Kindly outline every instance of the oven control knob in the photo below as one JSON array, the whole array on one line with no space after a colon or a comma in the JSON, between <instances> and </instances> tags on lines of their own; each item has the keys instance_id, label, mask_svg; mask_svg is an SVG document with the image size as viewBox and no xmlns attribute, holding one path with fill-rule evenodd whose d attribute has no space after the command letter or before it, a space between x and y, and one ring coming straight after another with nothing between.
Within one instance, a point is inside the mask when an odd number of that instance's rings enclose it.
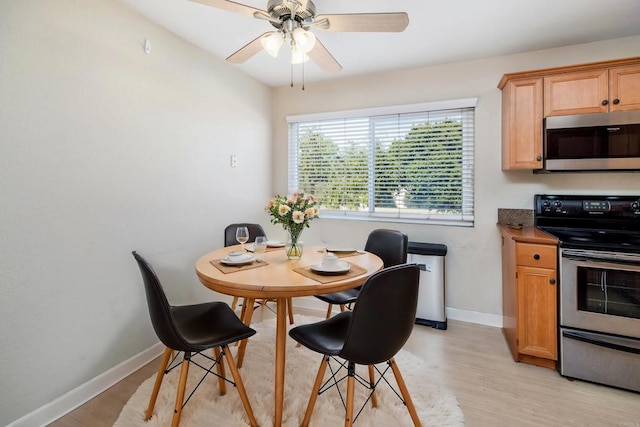
<instances>
[{"instance_id":1,"label":"oven control knob","mask_svg":"<svg viewBox=\"0 0 640 427\"><path fill-rule=\"evenodd\" d=\"M640 207L640 200L636 201L634 201L631 205L631 207L634 211L638 211Z\"/></svg>"},{"instance_id":2,"label":"oven control knob","mask_svg":"<svg viewBox=\"0 0 640 427\"><path fill-rule=\"evenodd\" d=\"M553 204L554 207L558 209L559 209L563 206L562 205L561 201L555 201Z\"/></svg>"},{"instance_id":3,"label":"oven control knob","mask_svg":"<svg viewBox=\"0 0 640 427\"><path fill-rule=\"evenodd\" d=\"M545 209L549 209L551 206L551 202L547 200L545 201L543 201L542 206Z\"/></svg>"}]
</instances>

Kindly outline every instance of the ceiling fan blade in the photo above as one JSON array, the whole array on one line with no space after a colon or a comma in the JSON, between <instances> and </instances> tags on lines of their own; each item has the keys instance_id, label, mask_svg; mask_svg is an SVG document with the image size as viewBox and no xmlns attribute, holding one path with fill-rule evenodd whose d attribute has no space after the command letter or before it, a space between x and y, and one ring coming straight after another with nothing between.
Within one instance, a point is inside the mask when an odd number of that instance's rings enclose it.
<instances>
[{"instance_id":1,"label":"ceiling fan blade","mask_svg":"<svg viewBox=\"0 0 640 427\"><path fill-rule=\"evenodd\" d=\"M191 1L205 5L210 6L221 9L253 17L255 12L262 13L266 13L265 11L249 6L239 3L234 2L229 0L189 0Z\"/></svg>"},{"instance_id":2,"label":"ceiling fan blade","mask_svg":"<svg viewBox=\"0 0 640 427\"><path fill-rule=\"evenodd\" d=\"M274 18L267 13L262 11L258 11L260 12L254 12L253 17L257 19L267 20L268 21L279 26L280 27L282 26L282 22L278 19Z\"/></svg>"},{"instance_id":3,"label":"ceiling fan blade","mask_svg":"<svg viewBox=\"0 0 640 427\"><path fill-rule=\"evenodd\" d=\"M320 41L316 39L316 43L314 47L308 54L309 57L325 72L331 73L338 72L342 70L342 66L338 62Z\"/></svg>"},{"instance_id":4,"label":"ceiling fan blade","mask_svg":"<svg viewBox=\"0 0 640 427\"><path fill-rule=\"evenodd\" d=\"M402 32L407 27L409 20L407 13L402 12L396 13L366 13L344 14L333 14L317 15L316 20L328 19L329 23L329 27L325 29L321 25L317 28L324 31L341 32Z\"/></svg>"},{"instance_id":5,"label":"ceiling fan blade","mask_svg":"<svg viewBox=\"0 0 640 427\"><path fill-rule=\"evenodd\" d=\"M226 61L236 64L240 64L245 62L263 49L263 47L261 43L261 39L276 32L266 32L256 38L226 58Z\"/></svg>"}]
</instances>

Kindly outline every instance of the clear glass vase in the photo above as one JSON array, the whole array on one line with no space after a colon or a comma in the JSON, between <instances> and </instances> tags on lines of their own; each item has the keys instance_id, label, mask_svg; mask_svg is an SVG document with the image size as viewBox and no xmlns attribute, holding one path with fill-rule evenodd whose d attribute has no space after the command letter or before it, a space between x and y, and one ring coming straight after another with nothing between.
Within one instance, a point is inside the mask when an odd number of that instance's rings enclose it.
<instances>
[{"instance_id":1,"label":"clear glass vase","mask_svg":"<svg viewBox=\"0 0 640 427\"><path fill-rule=\"evenodd\" d=\"M290 231L285 246L287 257L291 260L297 260L301 258L303 254L303 243L301 239L301 232L295 233Z\"/></svg>"}]
</instances>

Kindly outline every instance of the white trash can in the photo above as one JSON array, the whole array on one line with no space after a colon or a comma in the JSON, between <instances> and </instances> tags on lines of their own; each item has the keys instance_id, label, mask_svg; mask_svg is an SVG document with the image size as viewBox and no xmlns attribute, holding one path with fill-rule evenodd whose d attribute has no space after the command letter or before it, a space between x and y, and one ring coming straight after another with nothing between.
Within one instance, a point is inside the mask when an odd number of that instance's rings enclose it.
<instances>
[{"instance_id":1,"label":"white trash can","mask_svg":"<svg viewBox=\"0 0 640 427\"><path fill-rule=\"evenodd\" d=\"M408 249L407 262L417 264L421 269L417 311L415 323L430 326L437 329L447 330L447 321L445 311L445 256L447 252L447 245L430 243L412 242L408 242Z\"/></svg>"}]
</instances>

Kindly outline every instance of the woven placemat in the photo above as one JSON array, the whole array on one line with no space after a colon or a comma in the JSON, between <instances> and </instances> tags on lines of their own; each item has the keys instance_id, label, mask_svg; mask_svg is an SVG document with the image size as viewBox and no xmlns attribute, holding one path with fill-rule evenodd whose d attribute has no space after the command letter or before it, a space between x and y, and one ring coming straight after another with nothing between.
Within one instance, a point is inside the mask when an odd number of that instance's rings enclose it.
<instances>
[{"instance_id":1,"label":"woven placemat","mask_svg":"<svg viewBox=\"0 0 640 427\"><path fill-rule=\"evenodd\" d=\"M286 248L283 246L275 247L271 247L267 246L265 250L265 252L269 252L274 251L283 250ZM247 252L249 252L253 253L254 251L254 249L252 245L247 245L245 248Z\"/></svg>"},{"instance_id":2,"label":"woven placemat","mask_svg":"<svg viewBox=\"0 0 640 427\"><path fill-rule=\"evenodd\" d=\"M363 254L365 252L355 250L353 251L345 251L331 252L339 258L344 258ZM326 252L328 252L324 249L317 251L322 253Z\"/></svg>"},{"instance_id":3,"label":"woven placemat","mask_svg":"<svg viewBox=\"0 0 640 427\"><path fill-rule=\"evenodd\" d=\"M210 263L223 273L226 274L246 270L262 267L269 264L265 261L255 261L249 264L237 265L227 265L222 263L220 259L212 260L211 259Z\"/></svg>"},{"instance_id":4,"label":"woven placemat","mask_svg":"<svg viewBox=\"0 0 640 427\"><path fill-rule=\"evenodd\" d=\"M350 266L350 270L346 273L342 274L319 274L311 270L310 267L299 267L292 270L304 276L312 279L317 281L321 283L328 283L342 280L361 275L368 271L364 268L349 262Z\"/></svg>"}]
</instances>

